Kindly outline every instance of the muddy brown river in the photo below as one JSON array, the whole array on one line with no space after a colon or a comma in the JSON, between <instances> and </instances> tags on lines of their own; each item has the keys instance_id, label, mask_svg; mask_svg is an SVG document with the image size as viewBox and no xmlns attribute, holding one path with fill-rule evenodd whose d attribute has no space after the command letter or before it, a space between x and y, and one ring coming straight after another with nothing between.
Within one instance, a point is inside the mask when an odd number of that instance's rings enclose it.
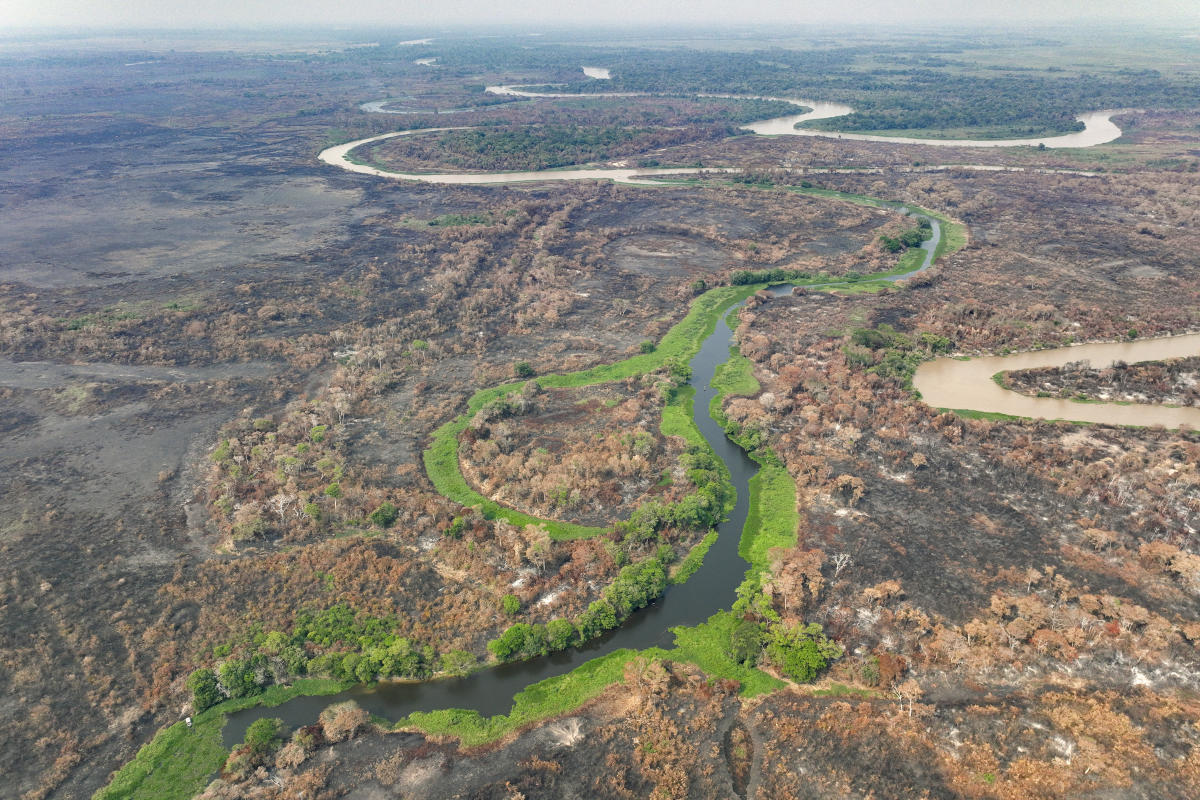
<instances>
[{"instance_id":1,"label":"muddy brown river","mask_svg":"<svg viewBox=\"0 0 1200 800\"><path fill-rule=\"evenodd\" d=\"M1046 350L963 360L943 358L921 364L912 382L927 404L938 408L961 409L1000 413L1024 417L1122 425L1148 426L1157 424L1172 428L1183 425L1200 430L1200 408L1172 407L1162 405L1079 402L1064 399L1031 397L1001 387L991 379L997 372L1059 366L1078 361L1088 361L1094 368L1104 368L1118 361L1130 363L1188 356L1200 355L1200 334L1183 335L1123 342L1092 343Z\"/></svg>"}]
</instances>

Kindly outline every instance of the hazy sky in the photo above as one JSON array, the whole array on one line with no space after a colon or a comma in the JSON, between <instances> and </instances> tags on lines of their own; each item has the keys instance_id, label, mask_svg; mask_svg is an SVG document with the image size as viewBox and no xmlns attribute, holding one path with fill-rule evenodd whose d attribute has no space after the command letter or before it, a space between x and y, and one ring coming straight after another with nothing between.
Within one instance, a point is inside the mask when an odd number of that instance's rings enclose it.
<instances>
[{"instance_id":1,"label":"hazy sky","mask_svg":"<svg viewBox=\"0 0 1200 800\"><path fill-rule=\"evenodd\" d=\"M918 23L923 19L942 24L960 22L1009 22L1017 25L1074 20L1138 19L1157 24L1174 22L1190 28L1200 23L1200 0L935 0L645 0L455 0L353 0L344 3L325 0L15 0L0 0L0 36L7 28L38 26L161 27L218 26L222 27L385 24L391 26L509 23L572 23L618 25L648 23L702 24L728 22L831 23Z\"/></svg>"}]
</instances>

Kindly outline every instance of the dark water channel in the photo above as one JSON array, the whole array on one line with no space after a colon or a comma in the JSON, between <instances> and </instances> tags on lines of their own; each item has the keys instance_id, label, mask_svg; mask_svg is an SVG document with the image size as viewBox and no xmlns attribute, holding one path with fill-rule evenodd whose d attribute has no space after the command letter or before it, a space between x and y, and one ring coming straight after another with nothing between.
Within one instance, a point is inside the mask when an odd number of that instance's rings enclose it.
<instances>
[{"instance_id":1,"label":"dark water channel","mask_svg":"<svg viewBox=\"0 0 1200 800\"><path fill-rule=\"evenodd\" d=\"M356 686L335 695L297 697L276 707L255 707L230 714L222 735L226 748L241 743L250 724L261 717L278 717L290 728L314 723L323 709L336 702L352 700L374 715L395 721L413 712L452 708L473 709L485 717L509 712L514 695L529 685L568 672L590 660L623 648L673 647L672 627L697 625L731 604L748 566L737 552L749 505L749 480L758 472L758 465L733 443L707 412L716 391L710 384L717 366L728 360L734 339L724 314L691 363L691 384L695 390L693 420L719 459L728 467L737 500L727 520L717 527L718 536L707 553L702 565L685 584L671 586L660 599L629 617L622 626L582 646L530 660L491 667L462 678L448 678L419 682L388 682ZM916 270L886 279L892 282L929 268L941 232L937 220L931 219L934 236L921 245L926 257ZM773 295L791 294L791 285L770 288Z\"/></svg>"}]
</instances>

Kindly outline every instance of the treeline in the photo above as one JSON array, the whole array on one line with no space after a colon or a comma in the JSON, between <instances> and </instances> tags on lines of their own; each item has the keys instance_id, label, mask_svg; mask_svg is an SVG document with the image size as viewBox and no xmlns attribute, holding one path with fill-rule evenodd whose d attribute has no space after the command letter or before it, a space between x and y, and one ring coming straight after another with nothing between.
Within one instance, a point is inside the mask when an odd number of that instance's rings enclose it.
<instances>
[{"instance_id":1,"label":"treeline","mask_svg":"<svg viewBox=\"0 0 1200 800\"><path fill-rule=\"evenodd\" d=\"M656 555L622 568L617 578L587 610L574 619L553 619L544 624L515 623L488 644L488 650L500 661L527 659L581 644L617 627L634 612L661 596L668 586L668 570L677 555L660 533L668 527L702 529L715 527L724 517L730 489L718 460L704 447L692 446L680 457L688 479L697 490L674 503L652 501L639 507L628 520L616 524L612 536L617 540L634 545L658 544Z\"/></svg>"},{"instance_id":2,"label":"treeline","mask_svg":"<svg viewBox=\"0 0 1200 800\"><path fill-rule=\"evenodd\" d=\"M755 51L740 53L708 51L604 50L589 53L588 60L601 60L613 69L611 81L581 80L577 68L562 65L580 63L578 50L563 47L526 49L496 46L463 46L443 55L442 64L485 63L505 71L521 65L551 77L529 82L562 81L553 91L585 93L631 91L685 95L703 92L842 100L854 104L856 114L812 123L812 127L846 131L982 128L995 137L1065 132L1079 129L1075 115L1090 110L1126 107L1187 108L1200 92L1200 84L1191 77L1167 77L1154 70L1120 70L1101 75L1064 75L1048 71L987 69L974 73L958 64L934 59L911 59L911 45L833 48L816 51ZM896 56L892 67L863 69L852 66L859 57L875 61L890 53ZM929 43L925 53L934 55L943 48Z\"/></svg>"},{"instance_id":3,"label":"treeline","mask_svg":"<svg viewBox=\"0 0 1200 800\"><path fill-rule=\"evenodd\" d=\"M738 133L735 126L717 123L665 129L611 125L598 126L564 125L521 125L445 132L436 136L396 138L373 148L374 157L387 165L414 161L474 170L538 170L637 155L656 149L690 142L720 139Z\"/></svg>"},{"instance_id":4,"label":"treeline","mask_svg":"<svg viewBox=\"0 0 1200 800\"><path fill-rule=\"evenodd\" d=\"M275 631L256 634L239 647L235 656L231 645L223 645L215 649L215 656L222 661L214 668L201 668L192 672L187 681L197 712L228 699L258 695L272 684L282 684L304 676L333 678L338 680L365 683L388 677L427 678L438 672L465 674L475 667L476 659L469 652L454 650L439 655L432 646L397 635L397 618L375 617L358 613L345 603L320 611L301 611L291 634Z\"/></svg>"}]
</instances>

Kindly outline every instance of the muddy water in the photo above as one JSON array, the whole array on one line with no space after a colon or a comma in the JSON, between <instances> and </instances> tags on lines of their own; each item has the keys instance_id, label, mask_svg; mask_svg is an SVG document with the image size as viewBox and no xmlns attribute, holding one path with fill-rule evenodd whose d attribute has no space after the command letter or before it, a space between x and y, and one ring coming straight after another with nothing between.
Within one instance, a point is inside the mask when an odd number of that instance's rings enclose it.
<instances>
[{"instance_id":1,"label":"muddy water","mask_svg":"<svg viewBox=\"0 0 1200 800\"><path fill-rule=\"evenodd\" d=\"M323 162L352 172L387 178L441 184L466 185L496 184L535 181L610 180L617 183L646 184L652 181L639 180L639 176L695 174L701 172L729 172L734 170L719 168L652 168L648 169L628 168L579 168L518 172L484 173L407 173L384 170L368 165L355 163L348 158L349 153L360 146L401 136L466 129L450 127L396 132L354 141L326 149L317 156Z\"/></svg>"},{"instance_id":2,"label":"muddy water","mask_svg":"<svg viewBox=\"0 0 1200 800\"><path fill-rule=\"evenodd\" d=\"M902 144L923 144L932 146L989 148L1025 146L1043 146L1050 148L1089 147L1113 141L1121 136L1121 130L1111 119L1120 110L1104 110L1085 113L1075 118L1085 125L1084 130L1064 135L1021 139L935 139L865 134L844 133L796 128L802 122L846 116L854 111L852 107L841 103L789 98L714 94L703 94L699 96L732 99L756 99L786 102L811 109L802 113L769 119L742 126L743 130L766 136L802 136ZM538 92L525 91L519 86L488 86L485 91L494 94L535 98L624 97L655 96L649 93L629 92L593 94Z\"/></svg>"},{"instance_id":3,"label":"muddy water","mask_svg":"<svg viewBox=\"0 0 1200 800\"><path fill-rule=\"evenodd\" d=\"M749 125L745 128L761 135L790 135L902 144L917 144L945 147L995 148L1000 147L1035 146L1043 145L1047 148L1089 147L1110 142L1121 136L1121 130L1110 118L1120 112L1116 110L1097 111L1077 116L1077 120L1085 124L1084 130L1064 135L1037 138L1017 139L935 139L817 131L793 127L799 122L809 119L828 118L850 113L849 107L839 106L846 109L841 114L829 113L822 117L783 117ZM822 104L826 106L835 106L838 104Z\"/></svg>"},{"instance_id":4,"label":"muddy water","mask_svg":"<svg viewBox=\"0 0 1200 800\"><path fill-rule=\"evenodd\" d=\"M934 407L995 412L1025 417L1124 425L1163 425L1172 429L1181 425L1200 429L1200 408L1176 408L1148 404L1084 403L1052 398L1031 397L1001 388L991 379L996 372L1058 366L1086 359L1093 367L1103 368L1117 361L1133 362L1200 355L1200 333L1163 338L1111 343L1096 343L1002 356L978 358L966 361L944 358L921 364L914 378L914 385L921 393L925 402Z\"/></svg>"}]
</instances>

